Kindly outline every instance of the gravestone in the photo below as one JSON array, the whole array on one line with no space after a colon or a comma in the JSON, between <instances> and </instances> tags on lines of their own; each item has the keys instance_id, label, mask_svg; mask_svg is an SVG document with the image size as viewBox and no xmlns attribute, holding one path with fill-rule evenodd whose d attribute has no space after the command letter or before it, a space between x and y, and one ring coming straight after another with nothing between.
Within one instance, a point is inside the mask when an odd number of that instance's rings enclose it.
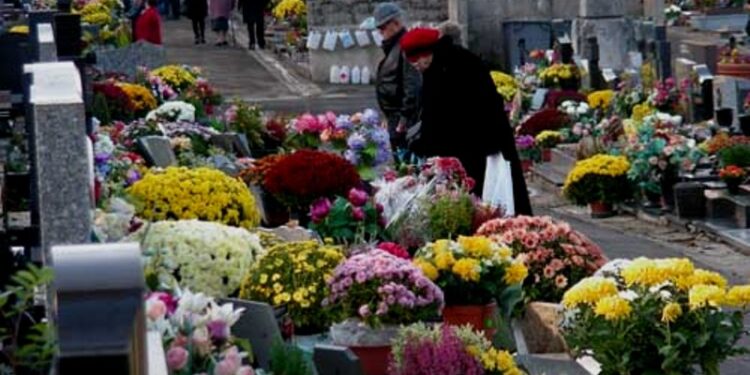
<instances>
[{"instance_id":1,"label":"gravestone","mask_svg":"<svg viewBox=\"0 0 750 375\"><path fill-rule=\"evenodd\" d=\"M55 15L54 19L55 25L55 39L57 47L57 57L70 59L82 56L83 46L81 24L81 16L78 14L65 13Z\"/></svg>"},{"instance_id":2,"label":"gravestone","mask_svg":"<svg viewBox=\"0 0 750 375\"><path fill-rule=\"evenodd\" d=\"M32 191L36 195L32 209L38 219L40 247L34 254L35 260L44 262L52 245L87 243L90 238L92 223L90 212L92 204L90 162L87 153L89 139L86 134L85 114L79 73L73 63L67 62L29 64L25 66L25 71L31 76L32 82L29 88L29 113L32 157L33 162Z\"/></svg>"},{"instance_id":3,"label":"gravestone","mask_svg":"<svg viewBox=\"0 0 750 375\"><path fill-rule=\"evenodd\" d=\"M37 25L37 41L36 41L38 61L41 62L52 62L57 61L57 48L55 42L54 34L51 23L41 23Z\"/></svg>"},{"instance_id":4,"label":"gravestone","mask_svg":"<svg viewBox=\"0 0 750 375\"><path fill-rule=\"evenodd\" d=\"M123 48L98 47L93 50L96 55L96 66L100 71L107 72L115 72L133 76L136 74L138 67L142 66L150 69L154 69L166 63L166 51L163 46L156 45L142 41L138 41Z\"/></svg>"},{"instance_id":5,"label":"gravestone","mask_svg":"<svg viewBox=\"0 0 750 375\"><path fill-rule=\"evenodd\" d=\"M617 70L625 69L628 58L628 52L635 43L635 39L633 23L624 17L625 12L623 0L602 1L598 0L580 0L578 16L573 22L572 33L574 48L581 56L590 56L588 40L592 38L603 41L599 46L600 67L605 68L611 68Z\"/></svg>"},{"instance_id":6,"label":"gravestone","mask_svg":"<svg viewBox=\"0 0 750 375\"><path fill-rule=\"evenodd\" d=\"M145 160L149 165L164 168L177 165L177 159L171 145L170 139L162 136L146 136L138 139L137 143L139 148L143 151Z\"/></svg>"},{"instance_id":7,"label":"gravestone","mask_svg":"<svg viewBox=\"0 0 750 375\"><path fill-rule=\"evenodd\" d=\"M363 375L361 364L359 358L348 348L339 346L318 344L314 348L313 359L318 375Z\"/></svg>"},{"instance_id":8,"label":"gravestone","mask_svg":"<svg viewBox=\"0 0 750 375\"><path fill-rule=\"evenodd\" d=\"M575 361L570 359L558 358L551 358L540 355L517 355L515 358L517 364L524 366L528 371L529 375L547 375L551 374L558 375L590 375L589 371Z\"/></svg>"},{"instance_id":9,"label":"gravestone","mask_svg":"<svg viewBox=\"0 0 750 375\"><path fill-rule=\"evenodd\" d=\"M532 99L531 106L531 111L536 111L540 110L543 106L546 100L549 89L540 88L535 91Z\"/></svg>"},{"instance_id":10,"label":"gravestone","mask_svg":"<svg viewBox=\"0 0 750 375\"><path fill-rule=\"evenodd\" d=\"M666 21L665 10L665 0L644 0L644 14L645 18L652 20L656 25L664 25Z\"/></svg>"},{"instance_id":11,"label":"gravestone","mask_svg":"<svg viewBox=\"0 0 750 375\"><path fill-rule=\"evenodd\" d=\"M713 72L717 71L717 66L719 55L719 50L720 46L708 41L692 40L684 40L681 45L680 52L682 56L694 61L698 64L705 64Z\"/></svg>"},{"instance_id":12,"label":"gravestone","mask_svg":"<svg viewBox=\"0 0 750 375\"><path fill-rule=\"evenodd\" d=\"M220 148L229 153L243 157L251 157L251 151L248 145L247 139L244 134L232 133L223 133L221 134L213 135L210 140L213 145Z\"/></svg>"},{"instance_id":13,"label":"gravestone","mask_svg":"<svg viewBox=\"0 0 750 375\"><path fill-rule=\"evenodd\" d=\"M710 120L714 115L714 93L713 88L714 76L706 65L695 65L693 69L698 78L698 82L700 87L700 105L694 108L694 119L701 121Z\"/></svg>"},{"instance_id":14,"label":"gravestone","mask_svg":"<svg viewBox=\"0 0 750 375\"><path fill-rule=\"evenodd\" d=\"M271 348L274 343L282 340L281 334L274 309L266 303L234 299L223 299L220 303L233 303L235 308L244 308L245 310L241 317L233 327L233 333L236 337L248 340L252 346L254 358L256 359L259 366L265 370L269 370L271 357Z\"/></svg>"},{"instance_id":15,"label":"gravestone","mask_svg":"<svg viewBox=\"0 0 750 375\"><path fill-rule=\"evenodd\" d=\"M551 41L553 33L553 29L550 22L542 21L510 21L503 23L504 48L506 55L509 71L513 71L514 69L523 65L530 51L539 49L544 50L548 50L551 46Z\"/></svg>"},{"instance_id":16,"label":"gravestone","mask_svg":"<svg viewBox=\"0 0 750 375\"><path fill-rule=\"evenodd\" d=\"M59 350L57 374L62 375L85 374L95 368L97 373L116 375L147 374L147 347L143 295L145 289L140 247L137 243L111 244L53 246L51 253L54 266L55 278L52 295L53 299L51 314L58 331Z\"/></svg>"}]
</instances>

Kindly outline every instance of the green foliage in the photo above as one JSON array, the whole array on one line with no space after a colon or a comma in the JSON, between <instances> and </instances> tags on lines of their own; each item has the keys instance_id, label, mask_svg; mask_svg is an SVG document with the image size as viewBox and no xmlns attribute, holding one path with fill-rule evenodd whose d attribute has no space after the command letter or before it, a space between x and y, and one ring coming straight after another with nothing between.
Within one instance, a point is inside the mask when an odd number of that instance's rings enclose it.
<instances>
[{"instance_id":1,"label":"green foliage","mask_svg":"<svg viewBox=\"0 0 750 375\"><path fill-rule=\"evenodd\" d=\"M34 297L37 290L50 284L53 279L52 269L35 267L32 263L27 269L17 272L11 279L11 285L0 294L0 352L14 368L15 372L24 371L31 374L47 374L56 350L56 346L53 329L48 323L34 321L31 311L34 306Z\"/></svg>"},{"instance_id":2,"label":"green foliage","mask_svg":"<svg viewBox=\"0 0 750 375\"><path fill-rule=\"evenodd\" d=\"M453 194L446 194L438 197L428 209L429 229L432 238L439 239L453 239L460 235L471 235L474 212L474 205L471 196L467 193L460 192Z\"/></svg>"},{"instance_id":3,"label":"green foliage","mask_svg":"<svg viewBox=\"0 0 750 375\"><path fill-rule=\"evenodd\" d=\"M313 374L310 364L305 357L301 349L293 345L288 345L278 340L274 342L271 348L271 360L270 370L273 375L313 375Z\"/></svg>"},{"instance_id":4,"label":"green foliage","mask_svg":"<svg viewBox=\"0 0 750 375\"><path fill-rule=\"evenodd\" d=\"M722 166L735 165L742 168L750 166L750 145L744 145L740 144L725 148L719 152L719 157Z\"/></svg>"},{"instance_id":5,"label":"green foliage","mask_svg":"<svg viewBox=\"0 0 750 375\"><path fill-rule=\"evenodd\" d=\"M363 220L355 220L353 211L355 208L348 200L342 197L338 197L334 202L328 215L318 222L314 222L310 224L310 229L314 230L324 239L333 239L334 243L342 245L348 245L365 243L373 241L379 238L383 229L380 224L381 218L373 201L369 200L364 206L360 207L364 215Z\"/></svg>"},{"instance_id":6,"label":"green foliage","mask_svg":"<svg viewBox=\"0 0 750 375\"><path fill-rule=\"evenodd\" d=\"M248 141L250 149L258 149L263 148L264 144L263 136L265 129L262 111L260 107L248 105L239 100L235 100L232 105L235 114L233 119L227 125L230 130L245 135Z\"/></svg>"},{"instance_id":7,"label":"green foliage","mask_svg":"<svg viewBox=\"0 0 750 375\"><path fill-rule=\"evenodd\" d=\"M92 112L93 116L97 118L102 124L111 124L112 120L107 100L105 96L99 93L94 95L92 106Z\"/></svg>"}]
</instances>

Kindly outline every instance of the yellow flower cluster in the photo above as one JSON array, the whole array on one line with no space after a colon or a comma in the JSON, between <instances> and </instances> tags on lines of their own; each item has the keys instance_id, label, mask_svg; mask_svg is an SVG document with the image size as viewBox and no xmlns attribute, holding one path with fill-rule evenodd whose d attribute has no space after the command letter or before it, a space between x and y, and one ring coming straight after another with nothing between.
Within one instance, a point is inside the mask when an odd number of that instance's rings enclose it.
<instances>
[{"instance_id":1,"label":"yellow flower cluster","mask_svg":"<svg viewBox=\"0 0 750 375\"><path fill-rule=\"evenodd\" d=\"M295 325L300 326L317 325L327 323L318 321L316 315L313 311L320 308L320 304L327 294L326 281L332 274L334 270L345 258L340 248L320 244L314 241L282 243L272 247L267 252L251 269L244 281L240 293L241 298L267 302L275 306L286 305Z\"/></svg>"},{"instance_id":2,"label":"yellow flower cluster","mask_svg":"<svg viewBox=\"0 0 750 375\"><path fill-rule=\"evenodd\" d=\"M559 82L559 80L565 80L580 77L580 71L578 67L573 64L561 64L557 63L559 64L554 64L546 68L539 73L539 78L544 81L550 81Z\"/></svg>"},{"instance_id":3,"label":"yellow flower cluster","mask_svg":"<svg viewBox=\"0 0 750 375\"><path fill-rule=\"evenodd\" d=\"M479 236L469 237L462 236L456 241L440 240L426 246L418 251L415 257L414 264L420 268L427 277L434 281L440 278L441 274L451 274L457 276L461 281L472 283L479 283L491 267L503 267L505 272L504 279L505 283L509 285L520 283L527 277L528 271L523 263L513 261L511 249L499 245L488 238Z\"/></svg>"},{"instance_id":4,"label":"yellow flower cluster","mask_svg":"<svg viewBox=\"0 0 750 375\"><path fill-rule=\"evenodd\" d=\"M590 277L582 280L566 292L563 297L562 304L567 308L573 308L583 304L593 306L603 298L616 295L618 292L616 283L610 279L599 277Z\"/></svg>"},{"instance_id":5,"label":"yellow flower cluster","mask_svg":"<svg viewBox=\"0 0 750 375\"><path fill-rule=\"evenodd\" d=\"M641 103L643 104L638 104L634 106L632 111L631 118L634 122L640 123L645 118L653 113L654 113L655 109L651 107L648 103Z\"/></svg>"},{"instance_id":6,"label":"yellow flower cluster","mask_svg":"<svg viewBox=\"0 0 750 375\"><path fill-rule=\"evenodd\" d=\"M618 156L599 154L587 159L577 162L575 166L567 176L564 186L564 191L572 185L580 181L586 176L590 174L615 177L622 176L626 174L630 168L630 164L625 156Z\"/></svg>"},{"instance_id":7,"label":"yellow flower cluster","mask_svg":"<svg viewBox=\"0 0 750 375\"><path fill-rule=\"evenodd\" d=\"M621 270L620 274L628 287L635 285L645 287L657 286L669 282L676 286L680 290L686 291L697 285L713 285L721 288L725 288L727 284L727 280L717 273L700 269L696 269L689 259L672 258L655 260L644 258L637 258Z\"/></svg>"},{"instance_id":8,"label":"yellow flower cluster","mask_svg":"<svg viewBox=\"0 0 750 375\"><path fill-rule=\"evenodd\" d=\"M125 92L133 106L133 110L137 113L150 111L156 108L158 104L151 91L143 86L135 84L121 82L116 84Z\"/></svg>"},{"instance_id":9,"label":"yellow flower cluster","mask_svg":"<svg viewBox=\"0 0 750 375\"><path fill-rule=\"evenodd\" d=\"M84 6L80 12L81 16L81 21L88 24L102 26L110 23L112 19L111 15L111 11L109 7L103 3L98 1L92 1Z\"/></svg>"},{"instance_id":10,"label":"yellow flower cluster","mask_svg":"<svg viewBox=\"0 0 750 375\"><path fill-rule=\"evenodd\" d=\"M490 348L486 351L478 356L485 370L491 372L498 372L503 375L522 375L524 374L516 365L512 355L508 352L504 350L499 350L494 348ZM477 352L476 348L468 348L467 351L474 356L477 357L472 351Z\"/></svg>"},{"instance_id":11,"label":"yellow flower cluster","mask_svg":"<svg viewBox=\"0 0 750 375\"><path fill-rule=\"evenodd\" d=\"M665 323L673 323L681 316L683 312L680 304L675 302L671 302L666 304L662 311L661 321Z\"/></svg>"},{"instance_id":12,"label":"yellow flower cluster","mask_svg":"<svg viewBox=\"0 0 750 375\"><path fill-rule=\"evenodd\" d=\"M149 221L195 219L218 222L228 225L249 228L256 227L260 221L260 217L255 200L245 184L241 180L232 178L217 170L209 168L190 169L186 168L170 167L163 171L153 171L129 188L127 192L137 209L138 216Z\"/></svg>"},{"instance_id":13,"label":"yellow flower cluster","mask_svg":"<svg viewBox=\"0 0 750 375\"><path fill-rule=\"evenodd\" d=\"M307 10L305 2L302 0L282 0L273 8L273 15L278 19L283 19L289 17L301 17L306 15Z\"/></svg>"},{"instance_id":14,"label":"yellow flower cluster","mask_svg":"<svg viewBox=\"0 0 750 375\"><path fill-rule=\"evenodd\" d=\"M733 287L728 291L726 295L725 304L732 307L741 308L747 308L750 304L750 285L744 285L742 286L737 286Z\"/></svg>"},{"instance_id":15,"label":"yellow flower cluster","mask_svg":"<svg viewBox=\"0 0 750 375\"><path fill-rule=\"evenodd\" d=\"M180 91L185 89L195 84L197 79L195 75L187 69L178 65L166 65L151 71L151 75L158 77L174 89Z\"/></svg>"},{"instance_id":16,"label":"yellow flower cluster","mask_svg":"<svg viewBox=\"0 0 750 375\"><path fill-rule=\"evenodd\" d=\"M19 34L29 34L29 26L27 25L16 25L18 26L13 26L9 31L10 33Z\"/></svg>"},{"instance_id":17,"label":"yellow flower cluster","mask_svg":"<svg viewBox=\"0 0 750 375\"><path fill-rule=\"evenodd\" d=\"M596 91L588 95L588 102L590 107L594 109L605 109L609 108L616 93L612 90L599 90L601 91Z\"/></svg>"},{"instance_id":18,"label":"yellow flower cluster","mask_svg":"<svg viewBox=\"0 0 750 375\"><path fill-rule=\"evenodd\" d=\"M601 316L610 321L614 321L628 317L632 311L632 307L629 302L625 299L616 295L612 295L603 298L598 301L595 306L594 311L595 315Z\"/></svg>"},{"instance_id":19,"label":"yellow flower cluster","mask_svg":"<svg viewBox=\"0 0 750 375\"><path fill-rule=\"evenodd\" d=\"M505 101L511 101L515 96L518 90L518 84L514 77L499 71L492 71L491 76L499 94L503 97Z\"/></svg>"},{"instance_id":20,"label":"yellow flower cluster","mask_svg":"<svg viewBox=\"0 0 750 375\"><path fill-rule=\"evenodd\" d=\"M698 309L704 307L717 307L724 303L726 293L724 289L714 285L696 285L691 288L688 295L689 301L689 305L692 310Z\"/></svg>"},{"instance_id":21,"label":"yellow flower cluster","mask_svg":"<svg viewBox=\"0 0 750 375\"><path fill-rule=\"evenodd\" d=\"M548 148L554 147L556 144L560 142L562 138L562 134L558 131L544 130L535 137L535 143L543 147Z\"/></svg>"}]
</instances>

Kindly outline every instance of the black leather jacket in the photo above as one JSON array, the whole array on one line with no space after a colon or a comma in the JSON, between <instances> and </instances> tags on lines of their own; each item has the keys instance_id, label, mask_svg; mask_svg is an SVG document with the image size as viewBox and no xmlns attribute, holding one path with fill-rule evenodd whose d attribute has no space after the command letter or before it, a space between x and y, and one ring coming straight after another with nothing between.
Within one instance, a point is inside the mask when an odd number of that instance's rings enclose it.
<instances>
[{"instance_id":1,"label":"black leather jacket","mask_svg":"<svg viewBox=\"0 0 750 375\"><path fill-rule=\"evenodd\" d=\"M418 120L419 105L419 98L421 87L421 75L411 64L406 61L399 44L400 40L406 32L405 28L403 31L383 43L385 56L379 65L376 80L376 90L379 106L388 119L391 136L395 136L395 129L399 122L403 120L408 128Z\"/></svg>"}]
</instances>

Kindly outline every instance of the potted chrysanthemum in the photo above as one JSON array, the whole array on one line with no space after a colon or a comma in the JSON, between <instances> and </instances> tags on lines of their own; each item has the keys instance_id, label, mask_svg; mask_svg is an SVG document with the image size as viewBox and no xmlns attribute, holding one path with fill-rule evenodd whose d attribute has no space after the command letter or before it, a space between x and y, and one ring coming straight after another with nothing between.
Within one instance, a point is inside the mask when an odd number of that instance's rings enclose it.
<instances>
[{"instance_id":1,"label":"potted chrysanthemum","mask_svg":"<svg viewBox=\"0 0 750 375\"><path fill-rule=\"evenodd\" d=\"M336 268L328 282L329 295L323 301L323 305L343 321L331 327L331 339L336 345L347 346L359 357L366 375L383 375L387 374L388 358L391 348L391 342L398 331L397 325L433 320L439 317L444 303L442 291L408 260L397 257L383 250L376 249L353 256Z\"/></svg>"},{"instance_id":2,"label":"potted chrysanthemum","mask_svg":"<svg viewBox=\"0 0 750 375\"><path fill-rule=\"evenodd\" d=\"M600 154L578 162L567 177L563 189L564 195L578 205L589 205L591 209L591 217L598 218L612 216L612 205L623 201L630 196L630 185L628 181L627 174L630 168L630 164L625 156L616 156Z\"/></svg>"}]
</instances>

